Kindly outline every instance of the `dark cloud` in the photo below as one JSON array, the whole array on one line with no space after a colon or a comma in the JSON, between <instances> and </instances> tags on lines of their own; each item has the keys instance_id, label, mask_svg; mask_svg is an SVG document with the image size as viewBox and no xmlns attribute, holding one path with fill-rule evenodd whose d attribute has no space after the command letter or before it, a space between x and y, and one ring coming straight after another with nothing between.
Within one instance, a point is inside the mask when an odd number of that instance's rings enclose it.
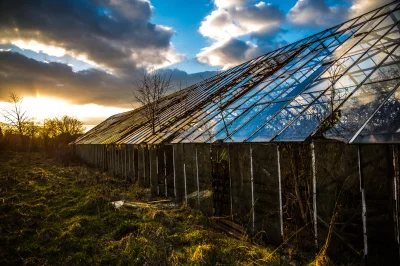
<instances>
[{"instance_id":1,"label":"dark cloud","mask_svg":"<svg viewBox=\"0 0 400 266\"><path fill-rule=\"evenodd\" d=\"M251 39L255 40L255 41L260 48L261 46L261 52L265 53L268 52L272 51L280 47L284 46L288 44L288 42L284 40L281 36L281 34L285 33L288 31L278 27L277 27L273 29L269 29L267 32L263 31L255 32L250 35Z\"/></svg>"},{"instance_id":2,"label":"dark cloud","mask_svg":"<svg viewBox=\"0 0 400 266\"><path fill-rule=\"evenodd\" d=\"M236 39L231 39L218 49L221 56L225 58L230 61L235 59L239 61L245 60L246 58L246 53L247 53L253 49L257 49L257 48L243 41Z\"/></svg>"},{"instance_id":3,"label":"dark cloud","mask_svg":"<svg viewBox=\"0 0 400 266\"><path fill-rule=\"evenodd\" d=\"M25 0L2 0L0 4L0 32L3 44L12 43L18 40L26 41L33 40L42 44L49 45L65 49L67 53L77 56L84 55L90 60L117 73L126 73L135 69L136 65L149 64L163 64L169 61L179 60L180 56L175 51L169 42L174 33L172 29L149 22L152 14L150 2L142 0L70 0L66 1L56 0L43 0L39 1Z\"/></svg>"},{"instance_id":4,"label":"dark cloud","mask_svg":"<svg viewBox=\"0 0 400 266\"><path fill-rule=\"evenodd\" d=\"M210 47L204 48L201 53L197 54L197 59L202 63L224 66L225 69L229 68L251 59L266 52L263 49L254 44L250 42L246 42L235 38L232 38L224 42L217 43Z\"/></svg>"},{"instance_id":5,"label":"dark cloud","mask_svg":"<svg viewBox=\"0 0 400 266\"><path fill-rule=\"evenodd\" d=\"M39 92L41 96L61 98L75 104L83 104L92 103L109 106L126 107L131 107L130 102L132 98L132 87L133 81L139 77L141 71L134 71L129 75L118 77L97 69L90 69L82 71L74 72L71 67L65 64L53 62L47 63L34 60L17 53L3 50L0 54L0 99L5 97L9 91L14 91L26 96L35 96ZM207 72L192 74L187 74L186 72L174 69L175 70L164 70L171 74L175 85L177 80L182 80L184 84L191 85L215 74L214 72Z\"/></svg>"}]
</instances>

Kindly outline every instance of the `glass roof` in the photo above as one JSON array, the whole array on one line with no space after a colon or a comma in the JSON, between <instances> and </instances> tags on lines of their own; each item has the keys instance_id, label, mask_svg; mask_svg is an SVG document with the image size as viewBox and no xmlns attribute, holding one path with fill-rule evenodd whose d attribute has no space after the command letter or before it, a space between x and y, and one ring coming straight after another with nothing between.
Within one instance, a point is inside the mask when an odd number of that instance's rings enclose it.
<instances>
[{"instance_id":1,"label":"glass roof","mask_svg":"<svg viewBox=\"0 0 400 266\"><path fill-rule=\"evenodd\" d=\"M400 23L400 7L397 1L373 11L244 63L194 85L165 97L159 101L155 121L156 133L154 134L145 107L112 116L88 132L77 140L77 144L115 144L204 143L211 143L216 141L231 142L283 142L304 141L313 136L322 136L343 141L347 143L400 143Z\"/></svg>"}]
</instances>

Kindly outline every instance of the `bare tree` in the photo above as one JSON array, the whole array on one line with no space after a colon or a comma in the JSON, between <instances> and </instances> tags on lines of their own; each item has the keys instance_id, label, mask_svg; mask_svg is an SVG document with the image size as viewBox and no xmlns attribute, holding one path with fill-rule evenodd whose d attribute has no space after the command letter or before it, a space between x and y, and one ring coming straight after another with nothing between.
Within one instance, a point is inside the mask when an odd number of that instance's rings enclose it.
<instances>
[{"instance_id":1,"label":"bare tree","mask_svg":"<svg viewBox=\"0 0 400 266\"><path fill-rule=\"evenodd\" d=\"M55 118L55 123L57 128L58 134L68 134L72 135L83 134L85 129L83 125L83 122L74 117L73 117L65 115L64 116L57 118Z\"/></svg>"},{"instance_id":2,"label":"bare tree","mask_svg":"<svg viewBox=\"0 0 400 266\"><path fill-rule=\"evenodd\" d=\"M329 88L330 92L330 107L329 105L330 116L333 121L334 118L334 105L336 94L335 87L335 83L340 77L343 72L346 68L345 64L346 62L349 58L344 58L341 62L337 61L327 70L328 78L330 86Z\"/></svg>"},{"instance_id":3,"label":"bare tree","mask_svg":"<svg viewBox=\"0 0 400 266\"><path fill-rule=\"evenodd\" d=\"M22 104L23 102L23 97L22 97L14 92L10 92L8 97L5 101L9 104L8 107L1 108L1 111L0 111L4 118L6 123L8 124L16 131L21 135L24 135L25 131L25 129L27 126L30 119L29 118L26 113L26 109L25 111Z\"/></svg>"},{"instance_id":4,"label":"bare tree","mask_svg":"<svg viewBox=\"0 0 400 266\"><path fill-rule=\"evenodd\" d=\"M317 134L321 134L335 126L340 118L340 110L335 110L335 103L341 102L342 98L346 97L346 92L341 92L335 87L336 83L341 77L343 73L347 67L345 63L350 58L344 58L333 63L326 72L328 84L328 101L320 114L318 111L312 114L321 124L318 130Z\"/></svg>"},{"instance_id":5,"label":"bare tree","mask_svg":"<svg viewBox=\"0 0 400 266\"><path fill-rule=\"evenodd\" d=\"M225 118L224 111L225 113L225 108L223 106L223 100L224 100L222 95L221 93L218 97L219 102L219 106L218 108L220 111L221 118L223 122L224 129L227 137L229 137L229 133L227 125Z\"/></svg>"},{"instance_id":6,"label":"bare tree","mask_svg":"<svg viewBox=\"0 0 400 266\"><path fill-rule=\"evenodd\" d=\"M171 82L171 76L161 70L157 69L153 69L149 71L144 70L140 79L134 82L133 94L134 98L137 102L141 103L145 110L145 114L147 118L150 122L153 134L155 134L155 130L157 117L159 109L159 102L162 97L166 94L168 90L172 89Z\"/></svg>"},{"instance_id":7,"label":"bare tree","mask_svg":"<svg viewBox=\"0 0 400 266\"><path fill-rule=\"evenodd\" d=\"M227 124L225 114L224 97L223 93L219 93L215 98L214 103L218 105L217 109L221 118L221 120L223 123L223 128L226 134L226 136L230 138ZM201 124L200 128L204 131L205 131L209 139L212 139L213 135L211 131L211 126L208 126L209 122L210 121L204 121L204 119L201 119L202 126ZM222 75L223 72L220 70L218 70L216 75L215 76L219 83L223 78ZM206 78L205 80L201 75L200 77L204 80L202 81L206 82Z\"/></svg>"}]
</instances>

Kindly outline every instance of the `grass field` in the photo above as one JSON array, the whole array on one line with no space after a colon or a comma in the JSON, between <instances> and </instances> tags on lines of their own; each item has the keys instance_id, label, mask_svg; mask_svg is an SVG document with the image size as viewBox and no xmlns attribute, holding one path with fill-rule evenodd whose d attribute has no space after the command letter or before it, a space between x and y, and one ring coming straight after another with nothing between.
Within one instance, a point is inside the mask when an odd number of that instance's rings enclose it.
<instances>
[{"instance_id":1,"label":"grass field","mask_svg":"<svg viewBox=\"0 0 400 266\"><path fill-rule=\"evenodd\" d=\"M171 207L163 210L148 208L123 208L116 209L109 203L116 200L143 201L149 200L148 192L123 180L117 179L99 171L76 163L62 164L54 159L39 153L0 153L0 265L143 265L279 265L279 255L270 249L234 239L212 229L210 221L199 212L184 206Z\"/></svg>"}]
</instances>

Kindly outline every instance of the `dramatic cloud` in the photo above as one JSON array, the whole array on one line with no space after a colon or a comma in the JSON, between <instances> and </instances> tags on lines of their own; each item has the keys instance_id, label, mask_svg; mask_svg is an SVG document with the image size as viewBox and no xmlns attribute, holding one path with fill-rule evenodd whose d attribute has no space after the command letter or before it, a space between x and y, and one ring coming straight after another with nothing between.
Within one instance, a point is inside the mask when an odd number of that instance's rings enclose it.
<instances>
[{"instance_id":1,"label":"dramatic cloud","mask_svg":"<svg viewBox=\"0 0 400 266\"><path fill-rule=\"evenodd\" d=\"M280 26L284 22L285 18L284 14L277 6L263 2L259 2L253 5L249 5L249 1L222 1L214 0L216 10L212 11L210 15L206 16L202 22L198 31L204 36L209 38L215 42L212 45L201 50L197 57L198 61L215 66L221 66L225 69L255 57L280 45L276 37L279 33L283 31ZM246 37L252 39L247 41L240 39L242 37Z\"/></svg>"},{"instance_id":2,"label":"dramatic cloud","mask_svg":"<svg viewBox=\"0 0 400 266\"><path fill-rule=\"evenodd\" d=\"M347 20L348 14L348 9L343 6L328 6L325 0L299 0L293 8L289 12L287 16L289 21L294 24L300 26L305 26L318 27L325 28L342 22Z\"/></svg>"},{"instance_id":3,"label":"dramatic cloud","mask_svg":"<svg viewBox=\"0 0 400 266\"><path fill-rule=\"evenodd\" d=\"M47 63L34 60L18 53L7 51L0 51L0 99L4 98L7 94L11 90L25 96L36 96L39 92L42 97L51 97L63 99L73 104L85 104L94 103L106 106L113 106L129 108L132 98L132 85L134 80L140 75L140 71L132 72L130 76L118 77L109 74L99 69L90 69L76 72L67 64L52 62ZM216 73L211 72L199 73L190 75L185 72L177 70L165 70L171 74L175 84L175 80L181 80L188 86L211 76Z\"/></svg>"},{"instance_id":4,"label":"dramatic cloud","mask_svg":"<svg viewBox=\"0 0 400 266\"><path fill-rule=\"evenodd\" d=\"M11 89L26 96L35 96L38 92L44 97L54 97L64 99L74 104L83 104L94 103L106 106L130 107L132 83L140 74L139 68L152 66L163 67L182 60L183 56L176 52L171 42L175 30L171 28L149 22L154 9L148 0L75 0L65 1L43 0L39 1L21 0L2 0L0 4L0 50L0 100ZM301 0L285 15L278 6L252 0L214 0L215 8L201 23L199 32L211 41L210 46L202 49L197 55L197 60L202 63L229 68L286 44L282 37L284 21L292 22L284 26L301 25L312 28L326 26L344 21L346 16L354 16L368 11L390 1L382 0L348 0L347 9L338 5L328 6L334 1ZM184 84L190 85L214 74L214 72L199 73L190 75L181 70L165 70L172 74L174 81L182 80ZM96 68L86 68L86 64L77 66L82 61ZM76 67L74 72L72 64Z\"/></svg>"},{"instance_id":5,"label":"dramatic cloud","mask_svg":"<svg viewBox=\"0 0 400 266\"><path fill-rule=\"evenodd\" d=\"M183 56L177 53L171 43L171 38L174 32L170 27L149 23L152 13L152 8L148 0L78 0L64 1L44 0L39 2L28 0L15 1L11 0L0 1L0 44L12 44L20 48L33 50L55 56L62 56L67 54L93 65L102 67L115 74L128 73L140 65L151 66L163 66L172 64L182 60Z\"/></svg>"}]
</instances>

